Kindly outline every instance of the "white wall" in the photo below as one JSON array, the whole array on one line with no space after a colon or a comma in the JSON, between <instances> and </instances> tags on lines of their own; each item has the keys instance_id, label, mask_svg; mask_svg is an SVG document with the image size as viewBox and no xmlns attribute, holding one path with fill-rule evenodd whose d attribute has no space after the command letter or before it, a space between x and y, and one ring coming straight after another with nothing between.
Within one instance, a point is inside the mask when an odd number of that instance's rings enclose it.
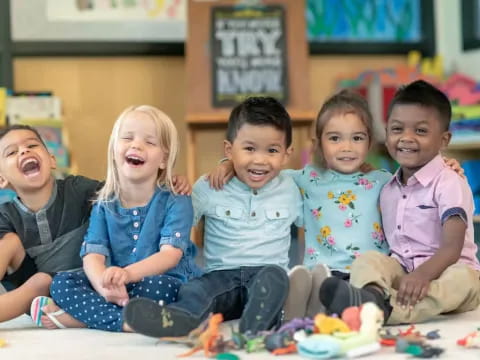
<instances>
[{"instance_id":1,"label":"white wall","mask_svg":"<svg viewBox=\"0 0 480 360\"><path fill-rule=\"evenodd\" d=\"M480 49L463 51L462 41L461 6L461 0L435 0L435 16L436 22L435 26L437 53L443 56L445 69L447 73L458 71L467 74L480 81Z\"/></svg>"}]
</instances>

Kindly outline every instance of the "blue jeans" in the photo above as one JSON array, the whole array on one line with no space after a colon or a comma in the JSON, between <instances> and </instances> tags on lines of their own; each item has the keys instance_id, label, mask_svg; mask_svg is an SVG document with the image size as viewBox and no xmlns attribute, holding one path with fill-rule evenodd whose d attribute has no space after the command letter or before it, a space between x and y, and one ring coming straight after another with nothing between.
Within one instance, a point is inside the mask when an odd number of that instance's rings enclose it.
<instances>
[{"instance_id":1,"label":"blue jeans","mask_svg":"<svg viewBox=\"0 0 480 360\"><path fill-rule=\"evenodd\" d=\"M281 311L288 292L288 277L285 270L275 265L251 267L242 267L234 269L212 271L181 285L176 302L169 304L166 308L174 308L188 314L199 324L208 317L209 313L222 313L225 320L241 318L239 330L243 333L259 326L266 330L278 324L281 316Z\"/></svg>"}]
</instances>

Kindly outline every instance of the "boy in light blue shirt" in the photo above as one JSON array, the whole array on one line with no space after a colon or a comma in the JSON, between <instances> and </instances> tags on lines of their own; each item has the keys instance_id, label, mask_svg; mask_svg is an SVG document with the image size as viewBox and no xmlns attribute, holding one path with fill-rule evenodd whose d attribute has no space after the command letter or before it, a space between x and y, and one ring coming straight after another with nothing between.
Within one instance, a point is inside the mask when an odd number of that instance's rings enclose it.
<instances>
[{"instance_id":1,"label":"boy in light blue shirt","mask_svg":"<svg viewBox=\"0 0 480 360\"><path fill-rule=\"evenodd\" d=\"M194 186L193 200L196 224L203 217L205 221L204 235L206 274L183 285L180 290L177 302L164 306L145 298L132 299L124 309L124 318L129 326L137 332L154 337L183 336L196 327L212 313L222 313L225 320L240 318L239 330L243 333L248 331L254 333L272 328L279 323L282 308L288 292L288 277L286 272L290 242L290 230L292 223L302 226L302 197L292 178L278 174L292 153L291 141L292 135L290 118L284 107L273 98L254 97L248 99L233 109L228 123L227 138L224 143L226 157L233 162L236 177L225 186L223 190L216 191L210 188L207 180L201 177Z\"/></svg>"}]
</instances>

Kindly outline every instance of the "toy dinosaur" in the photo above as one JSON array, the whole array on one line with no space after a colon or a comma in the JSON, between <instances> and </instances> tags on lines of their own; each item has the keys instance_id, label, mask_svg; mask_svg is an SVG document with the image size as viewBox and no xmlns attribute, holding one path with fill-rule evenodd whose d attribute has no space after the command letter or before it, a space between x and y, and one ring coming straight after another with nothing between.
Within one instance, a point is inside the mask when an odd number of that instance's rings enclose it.
<instances>
[{"instance_id":1,"label":"toy dinosaur","mask_svg":"<svg viewBox=\"0 0 480 360\"><path fill-rule=\"evenodd\" d=\"M220 324L223 322L223 315L219 313L218 314L214 314L204 321L196 328L191 331L187 336L179 337L162 337L160 340L183 344L184 344L193 348L191 350L183 354L177 355L177 357L187 357L203 349L206 357L214 356L216 354L223 351L226 347L219 329Z\"/></svg>"}]
</instances>

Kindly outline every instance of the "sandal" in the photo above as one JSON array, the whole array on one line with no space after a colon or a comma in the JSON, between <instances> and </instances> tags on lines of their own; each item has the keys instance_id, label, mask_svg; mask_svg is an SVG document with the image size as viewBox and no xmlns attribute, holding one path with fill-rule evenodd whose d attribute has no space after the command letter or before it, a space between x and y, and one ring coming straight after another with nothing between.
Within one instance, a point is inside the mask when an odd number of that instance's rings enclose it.
<instances>
[{"instance_id":1,"label":"sandal","mask_svg":"<svg viewBox=\"0 0 480 360\"><path fill-rule=\"evenodd\" d=\"M66 328L56 317L61 315L65 313L65 311L61 309L57 311L50 313L46 313L41 309L45 306L53 302L52 298L45 296L38 296L33 299L30 309L30 315L34 323L39 327L43 327L41 320L41 316L45 315L60 329L64 329Z\"/></svg>"}]
</instances>

